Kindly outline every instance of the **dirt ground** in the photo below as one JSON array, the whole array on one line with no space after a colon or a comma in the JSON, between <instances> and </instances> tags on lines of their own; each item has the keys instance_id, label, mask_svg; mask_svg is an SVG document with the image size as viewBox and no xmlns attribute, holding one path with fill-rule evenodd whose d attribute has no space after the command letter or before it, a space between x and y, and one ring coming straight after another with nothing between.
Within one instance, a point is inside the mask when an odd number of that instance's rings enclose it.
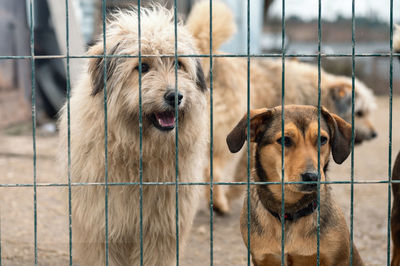
<instances>
[{"instance_id":1,"label":"dirt ground","mask_svg":"<svg viewBox=\"0 0 400 266\"><path fill-rule=\"evenodd\" d=\"M32 265L34 261L34 222L33 187L0 187L1 265ZM367 265L383 265L387 264L388 194L388 184L356 184L354 188L354 240ZM65 202L59 187L37 187L37 225L38 259L39 265L69 265L68 226L68 218L65 214ZM378 97L378 110L371 117L378 131L378 138L355 148L354 172L355 180L386 180L388 175L388 136L389 116L388 97ZM0 184L33 184L32 137L26 129L20 134L0 133ZM235 201L230 215L224 217L214 216L213 241L213 265L247 265L247 252L242 242L239 229L239 215L243 199ZM210 218L205 198L194 223L193 230L184 252L180 257L180 265L189 265L193 266L210 265ZM56 136L44 136L40 134L37 138L37 183L59 183L55 158L57 142ZM349 222L350 218L350 185L332 185L335 199L342 208ZM393 104L393 161L400 147L400 97L396 97ZM329 174L330 180L349 180L351 160L349 158L342 166L332 164Z\"/></svg>"}]
</instances>

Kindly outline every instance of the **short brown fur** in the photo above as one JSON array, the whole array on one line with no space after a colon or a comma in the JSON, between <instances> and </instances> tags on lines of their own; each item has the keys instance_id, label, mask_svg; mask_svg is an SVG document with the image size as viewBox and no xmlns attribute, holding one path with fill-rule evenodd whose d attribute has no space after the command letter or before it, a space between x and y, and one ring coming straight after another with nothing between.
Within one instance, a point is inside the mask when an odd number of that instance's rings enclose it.
<instances>
[{"instance_id":1,"label":"short brown fur","mask_svg":"<svg viewBox=\"0 0 400 266\"><path fill-rule=\"evenodd\" d=\"M391 266L400 266L400 183L393 183L392 187L393 191L393 201L391 221L391 229L393 244L393 255L392 259ZM395 163L393 167L392 176L392 180L400 180L400 152L399 152L396 159Z\"/></svg>"},{"instance_id":2,"label":"short brown fur","mask_svg":"<svg viewBox=\"0 0 400 266\"><path fill-rule=\"evenodd\" d=\"M245 199L241 214L240 228L244 242L248 247L248 210L250 213L250 235L252 259L254 266L281 265L281 221L279 217L281 212L282 185L257 185L250 188L250 210L247 209L247 199ZM285 107L285 130L283 135L285 139L285 167L284 182L291 182L308 181L303 177L309 173L318 174L318 111L317 107L307 106L290 105ZM282 182L281 161L282 146L281 119L282 111L280 107L256 110L250 113L250 140L256 144L251 154L255 162L255 166L252 172L252 180L258 182ZM342 212L331 198L329 184L320 184L320 265L348 265L350 261L350 249L349 232ZM317 212L314 206L314 210L299 217L285 220L285 265L316 265L317 243ZM322 108L321 112L320 151L320 181L326 181L326 170L331 151L335 162L342 163L350 153L351 125L339 117ZM284 186L285 213L294 217L317 199L317 186L314 181L314 185L307 184L288 184ZM227 137L228 146L232 152L238 151L247 138L246 128L247 115L243 118ZM363 263L355 246L353 244L353 265L357 266Z\"/></svg>"}]
</instances>

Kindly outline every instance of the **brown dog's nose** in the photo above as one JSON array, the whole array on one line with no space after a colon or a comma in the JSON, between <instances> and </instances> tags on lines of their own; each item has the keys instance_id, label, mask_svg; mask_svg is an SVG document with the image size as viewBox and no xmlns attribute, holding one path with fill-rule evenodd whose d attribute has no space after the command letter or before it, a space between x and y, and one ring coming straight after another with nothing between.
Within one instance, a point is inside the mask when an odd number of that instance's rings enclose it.
<instances>
[{"instance_id":1,"label":"brown dog's nose","mask_svg":"<svg viewBox=\"0 0 400 266\"><path fill-rule=\"evenodd\" d=\"M175 91L168 91L164 94L164 98L167 104L174 107L175 105L175 95L176 97ZM177 104L180 105L182 101L183 97L183 96L178 90L178 94L177 96L178 100Z\"/></svg>"},{"instance_id":2,"label":"brown dog's nose","mask_svg":"<svg viewBox=\"0 0 400 266\"><path fill-rule=\"evenodd\" d=\"M306 172L301 174L302 181L308 182L309 181L318 181L318 173L314 172Z\"/></svg>"}]
</instances>

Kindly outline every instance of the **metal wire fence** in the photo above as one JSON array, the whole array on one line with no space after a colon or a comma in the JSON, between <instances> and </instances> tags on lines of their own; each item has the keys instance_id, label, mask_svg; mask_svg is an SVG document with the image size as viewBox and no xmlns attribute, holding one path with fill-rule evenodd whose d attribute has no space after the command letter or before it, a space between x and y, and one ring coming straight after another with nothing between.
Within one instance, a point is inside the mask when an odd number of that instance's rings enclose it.
<instances>
[{"instance_id":1,"label":"metal wire fence","mask_svg":"<svg viewBox=\"0 0 400 266\"><path fill-rule=\"evenodd\" d=\"M139 46L137 55L119 55L107 54L106 47L106 0L102 0L103 55L99 56L77 55L71 55L69 45L69 0L65 0L66 14L66 34L67 50L66 55L59 55L39 56L34 53L34 29L33 12L34 0L29 0L30 33L30 56L0 56L0 60L10 59L19 60L30 60L31 64L32 107L33 183L0 183L0 187L31 187L33 191L34 217L34 264L38 266L37 207L37 187L68 187L69 243L69 264L73 265L72 238L71 202L71 188L75 186L103 186L105 190L104 206L105 210L105 239L106 265L110 264L108 258L109 248L108 242L109 230L108 226L109 218L108 199L110 186L140 186L140 250L141 260L139 264L143 265L143 215L142 211L143 199L143 187L158 185L175 186L176 206L176 260L178 266L180 261L179 246L179 192L180 186L208 186L210 193L210 265L214 265L214 258L213 225L214 221L213 206L213 191L215 185L229 185L246 186L246 192L249 196L251 185L282 184L282 194L281 223L282 227L281 252L281 265L284 265L285 257L285 193L284 186L288 184L301 184L306 182L274 182L255 182L251 181L250 167L247 167L247 180L243 182L214 182L213 175L213 138L210 139L210 182L179 182L179 175L178 144L179 134L177 129L175 137L176 144L175 163L175 182L143 182L143 159L142 140L143 136L142 115L142 96L139 97L139 129L140 135L139 182L109 182L108 173L108 152L107 105L107 60L117 57L130 58L139 58L139 77L142 73L141 58L152 57L172 57L168 55L141 55L141 0L138 1L138 32ZM388 201L387 254L387 265L390 265L390 234L392 169L392 126L393 94L393 57L400 55L393 52L393 0L390 0L390 53L366 53L358 54L354 51L356 46L355 31L355 0L352 0L352 54L326 54L321 52L321 9L322 1L318 0L318 52L314 54L288 54L285 50L285 0L282 1L282 53L270 53L252 54L250 50L250 17L251 1L247 0L247 52L243 54L215 54L213 50L212 33L212 23L210 23L210 39L209 54L205 55L196 54L190 55L182 55L177 53L177 1L174 0L175 48L174 59L176 63L179 57L213 58L222 57L238 57L247 59L247 111L249 115L251 105L250 101L251 85L250 87L251 58L266 57L281 58L282 64L282 95L281 102L283 107L281 122L282 132L284 132L285 124L285 114L284 110L285 98L285 58L298 57L316 58L318 66L318 169L320 169L320 156L321 77L321 59L333 57L349 57L352 61L352 107L351 172L349 181L321 181L321 172L319 175L317 184L318 190L318 200L317 219L320 220L320 195L319 191L322 184L350 184L351 188L350 213L350 243L353 243L354 213L354 185L369 184L387 184ZM355 61L356 57L388 57L390 61L389 111L388 154L388 170L386 180L366 181L354 181L354 137ZM70 59L76 58L103 58L104 70L104 127L105 171L104 182L94 183L75 183L71 181L71 166L70 97L71 93L70 76ZM36 113L35 61L52 58L65 59L66 63L67 82L68 146L68 183L37 183ZM210 60L210 137L213 133L213 60ZM175 116L178 117L177 69L178 64L175 64ZM320 222L317 226L317 264L320 265ZM282 167L281 171L283 177L285 174L284 162L285 146L282 137ZM250 251L251 247L250 233L248 233L248 244L247 265L251 265ZM247 135L247 165L250 165L250 135ZM248 232L250 232L250 212L248 210L247 219ZM212 21L213 2L210 0L210 21ZM250 131L250 116L247 115L247 130ZM1 248L1 229L0 232L0 266L2 265ZM142 82L140 77L139 82L139 95L142 93ZM350 256L353 257L353 246L350 245ZM250 211L250 198L248 197L247 206ZM176 128L178 128L178 119L176 119ZM350 265L354 264L350 259Z\"/></svg>"}]
</instances>

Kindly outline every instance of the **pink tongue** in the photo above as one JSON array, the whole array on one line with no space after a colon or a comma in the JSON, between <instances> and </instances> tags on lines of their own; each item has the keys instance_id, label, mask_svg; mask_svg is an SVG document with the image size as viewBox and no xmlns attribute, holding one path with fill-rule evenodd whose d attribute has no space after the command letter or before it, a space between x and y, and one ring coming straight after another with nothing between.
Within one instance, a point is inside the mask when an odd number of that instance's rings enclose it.
<instances>
[{"instance_id":1,"label":"pink tongue","mask_svg":"<svg viewBox=\"0 0 400 266\"><path fill-rule=\"evenodd\" d=\"M175 119L174 112L162 112L164 113L159 113L155 114L157 120L159 124L163 127L169 127L174 126Z\"/></svg>"}]
</instances>

